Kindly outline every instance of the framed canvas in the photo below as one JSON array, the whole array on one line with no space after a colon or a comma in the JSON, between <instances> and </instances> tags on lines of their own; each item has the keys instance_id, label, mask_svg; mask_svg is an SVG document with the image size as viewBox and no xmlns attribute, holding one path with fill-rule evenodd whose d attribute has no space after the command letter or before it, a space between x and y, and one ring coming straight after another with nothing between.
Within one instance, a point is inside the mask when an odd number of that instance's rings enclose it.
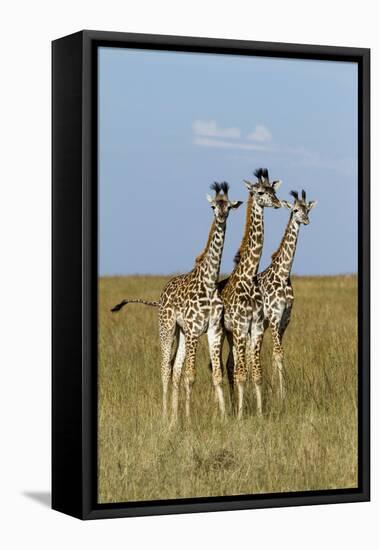
<instances>
[{"instance_id":1,"label":"framed canvas","mask_svg":"<svg viewBox=\"0 0 379 550\"><path fill-rule=\"evenodd\" d=\"M369 332L370 106L369 102L370 54L368 49L88 31L84 31L53 41L53 205L52 508L83 519L365 501L369 500L370 467L369 452Z\"/></svg>"}]
</instances>

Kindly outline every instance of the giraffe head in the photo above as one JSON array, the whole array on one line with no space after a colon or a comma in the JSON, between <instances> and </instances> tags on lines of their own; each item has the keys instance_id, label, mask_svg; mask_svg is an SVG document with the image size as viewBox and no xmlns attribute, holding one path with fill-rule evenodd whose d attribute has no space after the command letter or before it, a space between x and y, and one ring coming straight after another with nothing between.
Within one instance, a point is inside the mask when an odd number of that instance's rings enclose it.
<instances>
[{"instance_id":1,"label":"giraffe head","mask_svg":"<svg viewBox=\"0 0 379 550\"><path fill-rule=\"evenodd\" d=\"M211 185L211 189L215 191L215 196L213 197L207 194L207 199L211 206L214 212L214 216L216 221L220 223L225 223L231 209L237 209L242 203L242 201L233 201L228 198L229 183L225 182L219 183L215 182Z\"/></svg>"},{"instance_id":2,"label":"giraffe head","mask_svg":"<svg viewBox=\"0 0 379 550\"><path fill-rule=\"evenodd\" d=\"M277 198L276 193L282 183L279 179L272 182L269 181L268 169L264 168L255 169L254 176L258 179L255 183L245 180L244 181L248 189L250 194L258 205L262 207L268 207L281 208L281 201Z\"/></svg>"},{"instance_id":3,"label":"giraffe head","mask_svg":"<svg viewBox=\"0 0 379 550\"><path fill-rule=\"evenodd\" d=\"M297 223L307 225L310 223L309 217L308 215L310 211L317 203L316 201L306 201L306 193L303 189L301 193L301 198L299 198L299 193L296 191L291 191L290 194L294 199L294 203L292 205L290 202L283 200L281 202L283 206L291 210L291 214L293 218Z\"/></svg>"}]
</instances>

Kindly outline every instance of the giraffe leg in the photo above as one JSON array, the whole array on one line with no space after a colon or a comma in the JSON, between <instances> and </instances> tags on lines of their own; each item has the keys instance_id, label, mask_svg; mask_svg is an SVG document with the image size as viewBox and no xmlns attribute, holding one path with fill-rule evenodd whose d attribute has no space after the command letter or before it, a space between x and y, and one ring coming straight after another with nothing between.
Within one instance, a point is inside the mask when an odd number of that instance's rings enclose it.
<instances>
[{"instance_id":1,"label":"giraffe leg","mask_svg":"<svg viewBox=\"0 0 379 550\"><path fill-rule=\"evenodd\" d=\"M186 416L188 420L190 417L190 404L192 389L195 379L195 363L196 353L198 341L198 337L191 334L185 334L185 377L186 399Z\"/></svg>"},{"instance_id":2,"label":"giraffe leg","mask_svg":"<svg viewBox=\"0 0 379 550\"><path fill-rule=\"evenodd\" d=\"M176 423L178 416L178 404L180 385L181 373L185 358L185 339L183 331L180 328L179 333L179 338L177 351L173 368L172 379L173 386L172 393L172 422Z\"/></svg>"},{"instance_id":3,"label":"giraffe leg","mask_svg":"<svg viewBox=\"0 0 379 550\"><path fill-rule=\"evenodd\" d=\"M292 287L287 287L286 293L286 306L279 324L278 331L278 335L277 339L280 343L281 352L279 352L278 357L276 362L279 375L280 389L280 393L281 399L284 399L286 392L284 376L283 363L283 348L282 343L284 334L290 322L293 303L294 300Z\"/></svg>"},{"instance_id":4,"label":"giraffe leg","mask_svg":"<svg viewBox=\"0 0 379 550\"><path fill-rule=\"evenodd\" d=\"M246 334L239 334L233 333L233 349L235 365L234 374L235 381L237 388L237 394L238 398L237 405L237 410L238 418L241 419L242 418L243 406L244 388L246 380L246 365L245 360L246 338Z\"/></svg>"},{"instance_id":5,"label":"giraffe leg","mask_svg":"<svg viewBox=\"0 0 379 550\"><path fill-rule=\"evenodd\" d=\"M251 362L250 370L251 378L255 388L258 415L262 416L262 373L260 355L262 343L263 342L264 330L263 319L252 323L251 329L249 346L250 350L249 354Z\"/></svg>"},{"instance_id":6,"label":"giraffe leg","mask_svg":"<svg viewBox=\"0 0 379 550\"><path fill-rule=\"evenodd\" d=\"M280 328L280 323L275 321L271 321L270 324L272 333L273 345L273 364L277 371L279 376L280 397L283 401L286 392L284 376L283 375L283 353L282 340Z\"/></svg>"},{"instance_id":7,"label":"giraffe leg","mask_svg":"<svg viewBox=\"0 0 379 550\"><path fill-rule=\"evenodd\" d=\"M282 340L285 332L289 324L291 318L292 304L293 300L288 302L287 303L287 304L281 320L279 329L280 335L281 340Z\"/></svg>"},{"instance_id":8,"label":"giraffe leg","mask_svg":"<svg viewBox=\"0 0 379 550\"><path fill-rule=\"evenodd\" d=\"M291 315L294 299L293 290L291 285L288 285L285 291L285 305L284 309L279 325L279 332L280 340L282 343L284 334L289 324L291 319Z\"/></svg>"},{"instance_id":9,"label":"giraffe leg","mask_svg":"<svg viewBox=\"0 0 379 550\"><path fill-rule=\"evenodd\" d=\"M171 356L175 333L175 321L169 322L160 320L160 332L161 354L161 373L163 393L163 417L167 418L167 406L168 388L171 375Z\"/></svg>"},{"instance_id":10,"label":"giraffe leg","mask_svg":"<svg viewBox=\"0 0 379 550\"><path fill-rule=\"evenodd\" d=\"M234 379L234 365L233 342L233 336L231 332L226 332L226 334L229 346L229 350L228 355L226 367L229 386L230 398L232 410L233 412L235 409L235 402Z\"/></svg>"},{"instance_id":11,"label":"giraffe leg","mask_svg":"<svg viewBox=\"0 0 379 550\"><path fill-rule=\"evenodd\" d=\"M220 323L219 323L209 328L207 335L212 367L212 378L215 391L216 400L218 401L219 409L222 419L225 415L225 407L224 396L222 386L222 361L221 363L222 346L224 337L223 330Z\"/></svg>"}]
</instances>

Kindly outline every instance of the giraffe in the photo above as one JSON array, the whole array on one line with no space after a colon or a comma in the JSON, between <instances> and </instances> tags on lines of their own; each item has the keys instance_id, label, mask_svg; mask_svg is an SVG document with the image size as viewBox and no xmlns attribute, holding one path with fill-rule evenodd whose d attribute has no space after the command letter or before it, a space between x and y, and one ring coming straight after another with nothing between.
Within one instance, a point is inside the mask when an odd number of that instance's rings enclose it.
<instances>
[{"instance_id":1,"label":"giraffe","mask_svg":"<svg viewBox=\"0 0 379 550\"><path fill-rule=\"evenodd\" d=\"M230 276L219 284L224 308L223 326L226 333L230 348L227 366L232 402L234 406L234 386L236 382L238 393L238 400L237 409L239 419L242 415L243 405L243 395L247 372L246 362L252 362L257 400L258 412L262 409L261 400L260 358L259 354L251 355L250 350L255 348L255 342L263 328L263 306L262 299L256 284L256 277L262 252L264 231L263 220L265 207L281 208L281 204L275 193L281 184L280 180L270 182L267 168L259 168L253 173L258 180L254 183L245 180L249 194L244 235L235 259L236 266Z\"/></svg>"},{"instance_id":2,"label":"giraffe","mask_svg":"<svg viewBox=\"0 0 379 550\"><path fill-rule=\"evenodd\" d=\"M167 403L169 382L172 377L172 422L176 423L178 416L178 402L181 373L184 364L186 399L186 417L190 419L190 405L192 388L195 380L195 358L199 337L207 332L212 368L212 379L221 416L225 415L225 407L222 386L221 350L223 341L222 318L223 306L219 291L217 286L224 243L227 219L231 209L237 209L243 202L229 200L228 194L229 186L227 182L215 183L210 187L215 193L214 197L207 195L207 199L212 207L214 217L204 250L196 259L194 267L191 272L173 277L165 286L158 302L148 302L141 300L124 300L115 306L111 311L119 311L125 304L136 302L159 307L159 328L161 348L161 370L163 393L163 415L167 418ZM171 355L175 337L177 341L177 347L172 369Z\"/></svg>"},{"instance_id":3,"label":"giraffe","mask_svg":"<svg viewBox=\"0 0 379 550\"><path fill-rule=\"evenodd\" d=\"M307 225L311 222L308 215L311 209L316 205L316 201L306 201L306 194L303 189L300 198L298 192L294 191L290 193L294 200L293 204L287 201L281 201L282 205L290 210L290 217L284 234L278 249L272 256L272 262L267 268L257 276L257 282L263 299L264 309L264 331L270 326L273 342L273 364L279 375L280 396L283 400L285 396L285 386L283 374L283 351L282 342L285 331L290 321L294 297L290 276L297 244L298 236L301 224ZM263 338L263 333L257 341L253 353L259 353Z\"/></svg>"}]
</instances>

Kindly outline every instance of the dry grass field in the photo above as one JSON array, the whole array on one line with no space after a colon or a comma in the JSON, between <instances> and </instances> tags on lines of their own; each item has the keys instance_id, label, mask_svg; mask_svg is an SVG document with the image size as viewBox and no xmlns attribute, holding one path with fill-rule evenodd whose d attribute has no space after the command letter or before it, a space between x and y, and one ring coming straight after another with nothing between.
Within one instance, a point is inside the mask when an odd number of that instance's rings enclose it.
<instances>
[{"instance_id":1,"label":"dry grass field","mask_svg":"<svg viewBox=\"0 0 379 550\"><path fill-rule=\"evenodd\" d=\"M291 323L284 338L287 387L287 397L284 403L279 402L277 377L271 384L270 331L266 332L262 359L264 374L264 416L260 418L256 416L253 387L247 384L247 403L244 419L238 422L230 413L224 423L217 417L208 362L206 336L202 338L197 361L197 377L193 392L193 416L191 426L186 424L182 411L180 424L170 431L162 420L161 409L160 357L157 309L139 305L129 305L117 314L112 314L109 309L124 297L157 299L167 277L132 276L103 278L99 282L99 428L98 499L100 503L326 489L355 487L357 483L357 279L353 276L327 277L293 277L295 300ZM225 378L224 387L229 409L228 385Z\"/></svg>"}]
</instances>

